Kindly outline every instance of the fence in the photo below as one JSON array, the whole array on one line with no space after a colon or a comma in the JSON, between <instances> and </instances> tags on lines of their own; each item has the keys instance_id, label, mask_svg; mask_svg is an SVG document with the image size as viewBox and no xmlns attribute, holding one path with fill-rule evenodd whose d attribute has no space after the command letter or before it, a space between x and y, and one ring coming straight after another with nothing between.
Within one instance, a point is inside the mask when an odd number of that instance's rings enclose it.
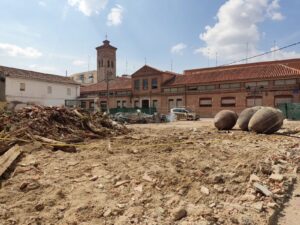
<instances>
[{"instance_id":1,"label":"fence","mask_svg":"<svg viewBox=\"0 0 300 225\"><path fill-rule=\"evenodd\" d=\"M278 107L283 113L285 117L286 118L292 120L300 120L300 103L281 103L283 104L279 104Z\"/></svg>"},{"instance_id":2,"label":"fence","mask_svg":"<svg viewBox=\"0 0 300 225\"><path fill-rule=\"evenodd\" d=\"M156 108L111 108L110 111L111 114L115 114L119 112L128 113L133 113L138 111L136 110L140 110L143 114L144 113L151 115L152 115L157 112Z\"/></svg>"}]
</instances>

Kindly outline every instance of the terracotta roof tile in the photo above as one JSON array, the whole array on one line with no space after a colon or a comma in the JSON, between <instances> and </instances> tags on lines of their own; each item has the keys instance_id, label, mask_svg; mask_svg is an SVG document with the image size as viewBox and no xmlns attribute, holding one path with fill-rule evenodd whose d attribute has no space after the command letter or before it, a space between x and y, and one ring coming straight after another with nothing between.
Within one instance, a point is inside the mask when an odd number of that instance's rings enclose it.
<instances>
[{"instance_id":1,"label":"terracotta roof tile","mask_svg":"<svg viewBox=\"0 0 300 225\"><path fill-rule=\"evenodd\" d=\"M1 73L5 76L8 77L26 79L37 80L50 82L61 83L71 84L75 84L80 85L74 81L69 77L67 77L56 75L49 74L32 71L25 70L21 69L13 68L8 67L0 66L0 75Z\"/></svg>"},{"instance_id":2,"label":"terracotta roof tile","mask_svg":"<svg viewBox=\"0 0 300 225\"><path fill-rule=\"evenodd\" d=\"M116 79L109 82L109 90L130 90L131 88L131 78L125 77L117 77ZM88 93L93 92L106 91L107 85L108 84L104 81L101 82L96 84L94 84L87 86L81 87L81 93Z\"/></svg>"},{"instance_id":3,"label":"terracotta roof tile","mask_svg":"<svg viewBox=\"0 0 300 225\"><path fill-rule=\"evenodd\" d=\"M218 67L205 69L193 70L185 71L187 75L177 75L172 81L167 83L166 86L175 86L187 84L200 84L204 83L225 82L231 82L245 80L269 79L276 78L282 78L282 79L291 77L300 76L300 59L292 60L268 62L262 63L246 64L234 66L222 67ZM195 74L190 74L193 72Z\"/></svg>"}]
</instances>

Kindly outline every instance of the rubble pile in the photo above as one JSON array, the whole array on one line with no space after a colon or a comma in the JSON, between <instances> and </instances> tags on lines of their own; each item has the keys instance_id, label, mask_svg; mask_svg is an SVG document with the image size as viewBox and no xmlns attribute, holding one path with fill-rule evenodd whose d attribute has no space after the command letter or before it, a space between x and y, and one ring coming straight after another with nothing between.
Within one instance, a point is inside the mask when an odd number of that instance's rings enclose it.
<instances>
[{"instance_id":1,"label":"rubble pile","mask_svg":"<svg viewBox=\"0 0 300 225\"><path fill-rule=\"evenodd\" d=\"M61 151L40 151L40 144L36 143L23 146L24 153L9 179L2 181L0 191L0 224L6 225L17 224L106 224L114 225L135 224L163 224L186 225L192 224L215 225L251 225L274 224L273 219L279 211L299 173L300 159L300 122L286 120L278 135L258 135L252 132L228 131L216 131L210 119L197 122L178 122L162 124L131 125L132 131L128 134L115 138L94 140L77 147L81 150L74 154L67 154Z\"/></svg>"},{"instance_id":2,"label":"rubble pile","mask_svg":"<svg viewBox=\"0 0 300 225\"><path fill-rule=\"evenodd\" d=\"M0 148L0 152L4 152L9 147L16 143L36 140L53 143L72 143L81 142L88 138L98 138L122 134L128 132L127 128L110 119L106 116L100 113L92 114L74 109L73 110L62 107L51 107L33 106L24 108L15 112L3 112L0 116L0 135L1 141Z\"/></svg>"}]
</instances>

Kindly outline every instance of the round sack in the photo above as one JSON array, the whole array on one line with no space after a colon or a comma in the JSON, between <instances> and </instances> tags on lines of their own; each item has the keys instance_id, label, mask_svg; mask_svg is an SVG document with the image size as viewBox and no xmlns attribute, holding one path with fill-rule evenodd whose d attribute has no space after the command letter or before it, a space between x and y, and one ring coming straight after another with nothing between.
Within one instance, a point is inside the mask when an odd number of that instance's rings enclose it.
<instances>
[{"instance_id":1,"label":"round sack","mask_svg":"<svg viewBox=\"0 0 300 225\"><path fill-rule=\"evenodd\" d=\"M237 123L241 130L246 131L248 131L248 125L251 118L258 110L262 108L261 106L256 106L254 107L248 108L242 111L238 118Z\"/></svg>"},{"instance_id":2,"label":"round sack","mask_svg":"<svg viewBox=\"0 0 300 225\"><path fill-rule=\"evenodd\" d=\"M252 117L249 122L248 129L257 133L270 134L274 133L280 129L282 127L283 123L284 117L281 111L280 110L269 107L264 107L256 112Z\"/></svg>"},{"instance_id":3,"label":"round sack","mask_svg":"<svg viewBox=\"0 0 300 225\"><path fill-rule=\"evenodd\" d=\"M237 115L234 111L228 110L223 110L216 114L216 115L214 119L214 123L215 127L219 130L228 130L232 129L235 125L237 120Z\"/></svg>"}]
</instances>

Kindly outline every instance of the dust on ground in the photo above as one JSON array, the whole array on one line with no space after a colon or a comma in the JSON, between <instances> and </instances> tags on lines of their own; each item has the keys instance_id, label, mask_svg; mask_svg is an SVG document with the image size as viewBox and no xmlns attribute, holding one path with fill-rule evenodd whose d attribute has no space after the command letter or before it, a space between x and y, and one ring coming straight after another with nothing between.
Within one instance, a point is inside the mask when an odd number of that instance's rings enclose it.
<instances>
[{"instance_id":1,"label":"dust on ground","mask_svg":"<svg viewBox=\"0 0 300 225\"><path fill-rule=\"evenodd\" d=\"M2 180L0 192L0 224L6 225L17 224L27 225L46 224L92 225L97 224L180 224L184 225L203 224L268 224L270 217L284 200L285 194L296 177L290 175L297 170L297 162L299 165L299 156L300 122L285 122L284 127L279 134L262 135L234 130L228 132L215 130L210 119L194 122L178 122L163 124L129 125L134 130L129 134L102 140L94 140L81 145L77 153L70 153L48 149L37 143L27 146L22 158L17 162L13 170ZM262 185L272 192L272 196L267 196L253 187L254 182ZM283 176L273 180L269 179L275 167Z\"/></svg>"}]
</instances>

